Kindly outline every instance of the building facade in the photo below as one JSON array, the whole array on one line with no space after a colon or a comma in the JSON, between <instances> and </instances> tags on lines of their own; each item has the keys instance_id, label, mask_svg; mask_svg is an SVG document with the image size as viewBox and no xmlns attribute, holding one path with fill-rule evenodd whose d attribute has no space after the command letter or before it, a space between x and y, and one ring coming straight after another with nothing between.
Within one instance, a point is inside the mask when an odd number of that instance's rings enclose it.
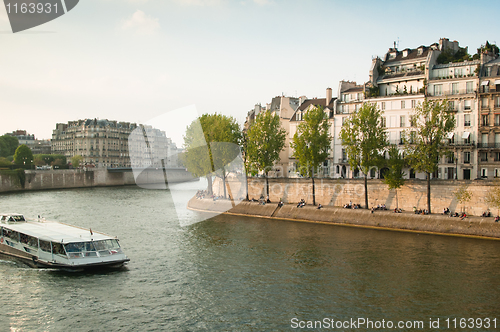
<instances>
[{"instance_id":1,"label":"building facade","mask_svg":"<svg viewBox=\"0 0 500 332\"><path fill-rule=\"evenodd\" d=\"M53 153L65 155L69 161L74 156L79 155L83 156L82 165L100 167L147 167L160 164L161 160L170 166L177 166L177 148L170 138L166 137L165 132L151 127L127 122L120 122L112 120L85 119L83 120L71 121L65 124L59 122L53 131L51 143ZM146 150L138 141L133 140L129 144L129 136L138 127L149 142ZM131 157L132 153L134 157L134 165L131 164Z\"/></svg>"}]
</instances>

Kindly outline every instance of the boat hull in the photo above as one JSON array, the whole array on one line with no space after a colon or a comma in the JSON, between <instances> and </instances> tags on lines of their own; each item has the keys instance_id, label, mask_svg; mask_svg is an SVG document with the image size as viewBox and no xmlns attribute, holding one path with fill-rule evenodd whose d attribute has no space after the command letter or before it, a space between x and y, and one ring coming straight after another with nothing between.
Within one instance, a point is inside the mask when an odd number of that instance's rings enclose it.
<instances>
[{"instance_id":1,"label":"boat hull","mask_svg":"<svg viewBox=\"0 0 500 332\"><path fill-rule=\"evenodd\" d=\"M0 244L0 255L2 256L11 258L21 262L33 268L42 268L55 269L67 271L80 271L91 270L114 269L123 267L130 259L126 258L115 260L111 260L98 262L94 262L86 264L79 264L75 265L46 261L39 259L38 256L24 252L5 244Z\"/></svg>"}]
</instances>

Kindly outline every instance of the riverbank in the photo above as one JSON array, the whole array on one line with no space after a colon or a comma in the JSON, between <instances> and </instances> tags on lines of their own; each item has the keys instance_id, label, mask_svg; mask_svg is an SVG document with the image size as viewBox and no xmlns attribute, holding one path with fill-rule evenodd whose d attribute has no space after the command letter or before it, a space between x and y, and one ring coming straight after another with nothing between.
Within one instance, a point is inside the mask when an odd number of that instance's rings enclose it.
<instances>
[{"instance_id":1,"label":"riverbank","mask_svg":"<svg viewBox=\"0 0 500 332\"><path fill-rule=\"evenodd\" d=\"M137 185L145 187L151 185L162 184L166 189L166 177L170 183L193 181L198 180L183 168L168 168L165 170L148 168L134 174L131 168L125 169L118 169L97 168L84 170L82 169L60 170L26 170L25 172L9 171L0 171L0 193L43 190L98 187L119 186Z\"/></svg>"},{"instance_id":2,"label":"riverbank","mask_svg":"<svg viewBox=\"0 0 500 332\"><path fill-rule=\"evenodd\" d=\"M437 234L442 235L476 237L486 239L500 239L500 223L495 222L494 218L470 217L463 219L436 214L426 215L417 215L412 212L395 213L391 211L376 211L372 214L370 210L358 209L350 209L328 206L318 209L310 204L299 209L295 204L286 204L280 208L274 203L262 205L256 202L243 201L231 209L229 201L214 201L210 199L199 199L193 198L188 203L188 208L197 211L254 217L317 223L387 230Z\"/></svg>"}]
</instances>

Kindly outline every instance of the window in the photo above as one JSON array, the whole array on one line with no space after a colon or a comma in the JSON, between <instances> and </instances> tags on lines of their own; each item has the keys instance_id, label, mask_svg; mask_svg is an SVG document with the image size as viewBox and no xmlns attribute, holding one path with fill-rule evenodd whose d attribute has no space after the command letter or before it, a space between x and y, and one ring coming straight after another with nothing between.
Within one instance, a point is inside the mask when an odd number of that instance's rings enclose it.
<instances>
[{"instance_id":1,"label":"window","mask_svg":"<svg viewBox=\"0 0 500 332\"><path fill-rule=\"evenodd\" d=\"M500 114L495 114L495 126L500 126Z\"/></svg>"},{"instance_id":2,"label":"window","mask_svg":"<svg viewBox=\"0 0 500 332\"><path fill-rule=\"evenodd\" d=\"M482 126L488 126L489 124L488 119L488 115L483 115L482 114L481 119Z\"/></svg>"},{"instance_id":3,"label":"window","mask_svg":"<svg viewBox=\"0 0 500 332\"><path fill-rule=\"evenodd\" d=\"M442 84L437 84L439 85L434 85L434 95L437 96L441 96L442 94Z\"/></svg>"},{"instance_id":4,"label":"window","mask_svg":"<svg viewBox=\"0 0 500 332\"><path fill-rule=\"evenodd\" d=\"M415 116L411 115L413 116L410 116L410 126L412 127L416 127L416 120Z\"/></svg>"},{"instance_id":5,"label":"window","mask_svg":"<svg viewBox=\"0 0 500 332\"><path fill-rule=\"evenodd\" d=\"M386 117L382 117L381 120L381 125L382 127L386 127Z\"/></svg>"},{"instance_id":6,"label":"window","mask_svg":"<svg viewBox=\"0 0 500 332\"><path fill-rule=\"evenodd\" d=\"M371 178L375 178L376 174L376 170L375 168L371 168L370 172L370 176Z\"/></svg>"},{"instance_id":7,"label":"window","mask_svg":"<svg viewBox=\"0 0 500 332\"><path fill-rule=\"evenodd\" d=\"M464 100L464 111L471 110L471 100Z\"/></svg>"},{"instance_id":8,"label":"window","mask_svg":"<svg viewBox=\"0 0 500 332\"><path fill-rule=\"evenodd\" d=\"M405 116L400 116L400 127L405 127Z\"/></svg>"},{"instance_id":9,"label":"window","mask_svg":"<svg viewBox=\"0 0 500 332\"><path fill-rule=\"evenodd\" d=\"M399 142L400 145L404 144L405 133L404 131L400 131L399 134L400 135Z\"/></svg>"},{"instance_id":10,"label":"window","mask_svg":"<svg viewBox=\"0 0 500 332\"><path fill-rule=\"evenodd\" d=\"M499 108L500 106L500 96L496 96L494 100L495 102L495 108Z\"/></svg>"},{"instance_id":11,"label":"window","mask_svg":"<svg viewBox=\"0 0 500 332\"><path fill-rule=\"evenodd\" d=\"M342 160L343 162L347 161L347 154L345 149L342 149Z\"/></svg>"},{"instance_id":12,"label":"window","mask_svg":"<svg viewBox=\"0 0 500 332\"><path fill-rule=\"evenodd\" d=\"M405 107L405 101L401 101L401 109L404 109Z\"/></svg>"},{"instance_id":13,"label":"window","mask_svg":"<svg viewBox=\"0 0 500 332\"><path fill-rule=\"evenodd\" d=\"M409 175L410 179L415 179L416 177L416 175L414 169L412 169L414 168L410 169L410 173Z\"/></svg>"},{"instance_id":14,"label":"window","mask_svg":"<svg viewBox=\"0 0 500 332\"><path fill-rule=\"evenodd\" d=\"M447 156L447 163L451 164L455 163L455 160L454 155L455 154L451 153Z\"/></svg>"},{"instance_id":15,"label":"window","mask_svg":"<svg viewBox=\"0 0 500 332\"><path fill-rule=\"evenodd\" d=\"M471 116L470 114L464 114L464 127L470 127L471 125L471 120L470 122Z\"/></svg>"},{"instance_id":16,"label":"window","mask_svg":"<svg viewBox=\"0 0 500 332\"><path fill-rule=\"evenodd\" d=\"M416 100L411 100L411 108L415 108L416 106Z\"/></svg>"},{"instance_id":17,"label":"window","mask_svg":"<svg viewBox=\"0 0 500 332\"><path fill-rule=\"evenodd\" d=\"M454 72L455 76L455 77L459 77L463 75L463 68L455 68Z\"/></svg>"},{"instance_id":18,"label":"window","mask_svg":"<svg viewBox=\"0 0 500 332\"><path fill-rule=\"evenodd\" d=\"M490 75L491 77L491 67L486 67L485 70L485 76L489 77Z\"/></svg>"},{"instance_id":19,"label":"window","mask_svg":"<svg viewBox=\"0 0 500 332\"><path fill-rule=\"evenodd\" d=\"M470 164L471 160L471 153L468 151L467 151L463 153L463 162L466 164Z\"/></svg>"},{"instance_id":20,"label":"window","mask_svg":"<svg viewBox=\"0 0 500 332\"><path fill-rule=\"evenodd\" d=\"M484 110L484 108L488 108L488 98L482 98L481 101L481 106Z\"/></svg>"},{"instance_id":21,"label":"window","mask_svg":"<svg viewBox=\"0 0 500 332\"><path fill-rule=\"evenodd\" d=\"M480 159L483 163L484 162L488 161L488 153L486 152L481 152L480 155Z\"/></svg>"},{"instance_id":22,"label":"window","mask_svg":"<svg viewBox=\"0 0 500 332\"><path fill-rule=\"evenodd\" d=\"M450 111L451 110L455 110L455 101L450 101L448 103Z\"/></svg>"},{"instance_id":23,"label":"window","mask_svg":"<svg viewBox=\"0 0 500 332\"><path fill-rule=\"evenodd\" d=\"M381 109L384 110L386 109L386 103L385 102L381 102Z\"/></svg>"},{"instance_id":24,"label":"window","mask_svg":"<svg viewBox=\"0 0 500 332\"><path fill-rule=\"evenodd\" d=\"M356 104L355 107L355 112L358 112L360 108L361 105L360 104Z\"/></svg>"},{"instance_id":25,"label":"window","mask_svg":"<svg viewBox=\"0 0 500 332\"><path fill-rule=\"evenodd\" d=\"M361 97L363 96L362 93L358 93L357 95L357 99L360 100L364 99Z\"/></svg>"},{"instance_id":26,"label":"window","mask_svg":"<svg viewBox=\"0 0 500 332\"><path fill-rule=\"evenodd\" d=\"M452 83L452 94L458 94L459 92L458 83Z\"/></svg>"},{"instance_id":27,"label":"window","mask_svg":"<svg viewBox=\"0 0 500 332\"><path fill-rule=\"evenodd\" d=\"M482 168L481 171L481 177L483 178L487 178L487 170L486 168Z\"/></svg>"},{"instance_id":28,"label":"window","mask_svg":"<svg viewBox=\"0 0 500 332\"><path fill-rule=\"evenodd\" d=\"M467 82L466 83L466 93L473 93L473 82L471 81Z\"/></svg>"},{"instance_id":29,"label":"window","mask_svg":"<svg viewBox=\"0 0 500 332\"><path fill-rule=\"evenodd\" d=\"M494 161L496 161L496 162L500 161L500 152L495 152L494 157Z\"/></svg>"}]
</instances>

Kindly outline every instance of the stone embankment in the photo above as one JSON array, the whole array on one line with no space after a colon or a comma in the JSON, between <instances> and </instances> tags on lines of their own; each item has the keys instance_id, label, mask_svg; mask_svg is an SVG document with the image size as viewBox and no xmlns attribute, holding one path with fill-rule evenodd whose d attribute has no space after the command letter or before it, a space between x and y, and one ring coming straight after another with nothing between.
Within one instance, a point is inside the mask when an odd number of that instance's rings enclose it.
<instances>
[{"instance_id":1,"label":"stone embankment","mask_svg":"<svg viewBox=\"0 0 500 332\"><path fill-rule=\"evenodd\" d=\"M194 210L265 218L329 224L399 231L407 231L423 233L427 233L496 239L500 239L500 223L495 222L494 218L468 217L463 219L436 214L428 215L417 215L411 212L395 213L391 211L376 211L372 214L370 210L360 209L347 209L329 206L318 209L310 204L299 209L295 204L286 204L281 208L275 203L260 205L256 202L244 201L233 207L230 202L226 200L214 201L210 199L200 199L192 198L188 204L188 208Z\"/></svg>"},{"instance_id":2,"label":"stone embankment","mask_svg":"<svg viewBox=\"0 0 500 332\"><path fill-rule=\"evenodd\" d=\"M112 186L138 185L143 186L162 184L165 188L166 176L169 183L176 182L183 182L195 180L192 175L183 168L169 168L165 170L159 169L145 169L139 174L135 176L131 169L120 171L116 169L97 168L86 170L79 169L69 170L27 170L22 178L19 173L15 172L0 173L0 193L5 192L57 189L82 188Z\"/></svg>"}]
</instances>

